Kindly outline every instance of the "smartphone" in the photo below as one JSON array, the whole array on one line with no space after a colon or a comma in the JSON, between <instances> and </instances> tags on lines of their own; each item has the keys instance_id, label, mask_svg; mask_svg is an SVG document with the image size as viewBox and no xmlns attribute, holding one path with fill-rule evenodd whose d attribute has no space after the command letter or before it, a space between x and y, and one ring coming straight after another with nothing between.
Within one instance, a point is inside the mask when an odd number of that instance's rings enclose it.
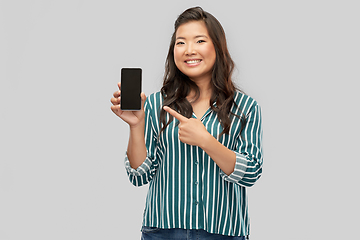
<instances>
[{"instance_id":1,"label":"smartphone","mask_svg":"<svg viewBox=\"0 0 360 240\"><path fill-rule=\"evenodd\" d=\"M121 110L126 111L132 111L141 110L141 98L140 94L141 94L142 72L142 68L122 68L121 71L121 100L120 104Z\"/></svg>"}]
</instances>

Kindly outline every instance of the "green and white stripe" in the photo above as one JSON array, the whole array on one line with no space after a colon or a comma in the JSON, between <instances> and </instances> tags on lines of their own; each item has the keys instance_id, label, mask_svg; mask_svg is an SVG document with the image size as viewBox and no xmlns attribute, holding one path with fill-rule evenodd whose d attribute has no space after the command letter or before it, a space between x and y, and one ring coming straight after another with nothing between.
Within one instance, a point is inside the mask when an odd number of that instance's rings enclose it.
<instances>
[{"instance_id":1,"label":"green and white stripe","mask_svg":"<svg viewBox=\"0 0 360 240\"><path fill-rule=\"evenodd\" d=\"M125 156L125 166L131 183L138 187L149 183L149 190L147 196L143 222L144 226L164 228L203 229L211 233L233 236L244 236L249 234L249 220L246 191L246 187L251 187L262 174L262 141L261 110L256 101L250 97L239 92L235 92L234 99L237 105L232 107L231 111L237 115L244 114L246 121L244 128L240 135L241 123L238 117L233 117L229 134L219 135L223 130L215 112L210 108L201 119L208 132L214 136L217 140L236 154L236 163L234 172L228 176L215 163L201 148L182 143L178 137L178 128L176 124L177 120L173 121L159 137L159 116L163 99L159 91L149 96L145 103L145 138L147 150L147 157L142 165L135 169L130 167L129 160Z\"/></svg>"}]
</instances>

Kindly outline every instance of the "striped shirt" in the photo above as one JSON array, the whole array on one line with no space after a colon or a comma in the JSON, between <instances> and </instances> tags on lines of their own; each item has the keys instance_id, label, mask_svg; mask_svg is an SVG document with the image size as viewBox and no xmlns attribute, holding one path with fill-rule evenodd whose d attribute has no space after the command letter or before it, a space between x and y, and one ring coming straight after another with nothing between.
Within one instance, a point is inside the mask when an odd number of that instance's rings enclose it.
<instances>
[{"instance_id":1,"label":"striped shirt","mask_svg":"<svg viewBox=\"0 0 360 240\"><path fill-rule=\"evenodd\" d=\"M145 103L145 140L147 151L147 156L142 165L135 169L131 168L128 158L125 156L125 166L130 182L136 186L140 186L149 183L149 188L143 218L143 226L162 228L202 229L210 233L232 236L244 236L249 235L249 221L246 188L252 186L261 175L262 171L262 141L261 110L256 101L250 97L239 92L235 92L234 99L237 106L233 105L230 111L239 116L243 114L246 120L245 124L237 117L232 117L230 132L219 137L223 129L214 111L210 107L201 119L208 132L221 143L236 154L236 162L234 172L227 176L201 148L183 143L178 139L178 128L176 119L158 136L160 131L159 118L163 100L161 93L157 92L149 96ZM195 113L191 116L196 118Z\"/></svg>"}]
</instances>

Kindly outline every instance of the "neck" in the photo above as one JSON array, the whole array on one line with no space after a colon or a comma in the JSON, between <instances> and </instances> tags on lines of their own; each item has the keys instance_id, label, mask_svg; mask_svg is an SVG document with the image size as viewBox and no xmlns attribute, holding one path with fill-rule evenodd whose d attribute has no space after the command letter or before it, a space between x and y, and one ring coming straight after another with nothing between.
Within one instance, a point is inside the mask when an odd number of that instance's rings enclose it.
<instances>
[{"instance_id":1,"label":"neck","mask_svg":"<svg viewBox=\"0 0 360 240\"><path fill-rule=\"evenodd\" d=\"M202 81L198 82L195 82L199 89L199 95L197 99L195 90L192 90L188 96L187 95L187 99L191 102L202 100L210 100L213 92L212 87L210 83L210 81Z\"/></svg>"}]
</instances>

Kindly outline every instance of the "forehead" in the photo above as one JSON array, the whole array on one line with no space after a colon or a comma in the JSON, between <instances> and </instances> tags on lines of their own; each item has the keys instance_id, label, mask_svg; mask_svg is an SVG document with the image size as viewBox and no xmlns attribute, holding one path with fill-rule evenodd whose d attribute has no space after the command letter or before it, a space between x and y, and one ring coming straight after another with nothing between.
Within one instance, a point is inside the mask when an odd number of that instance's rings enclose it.
<instances>
[{"instance_id":1,"label":"forehead","mask_svg":"<svg viewBox=\"0 0 360 240\"><path fill-rule=\"evenodd\" d=\"M176 38L180 37L189 38L200 35L204 35L209 36L208 31L204 22L205 21L190 21L179 26L176 32Z\"/></svg>"}]
</instances>

